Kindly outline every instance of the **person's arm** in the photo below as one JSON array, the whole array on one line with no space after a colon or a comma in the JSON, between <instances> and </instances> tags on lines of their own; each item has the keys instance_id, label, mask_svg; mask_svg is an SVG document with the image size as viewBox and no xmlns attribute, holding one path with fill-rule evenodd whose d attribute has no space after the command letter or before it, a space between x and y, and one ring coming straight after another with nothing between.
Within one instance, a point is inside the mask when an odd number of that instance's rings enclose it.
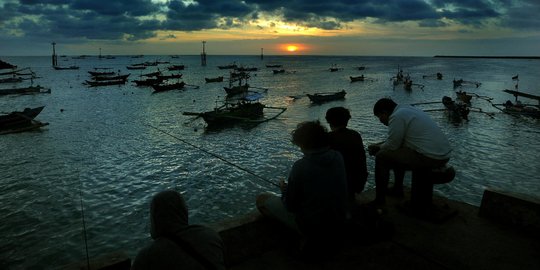
<instances>
[{"instance_id":1,"label":"person's arm","mask_svg":"<svg viewBox=\"0 0 540 270\"><path fill-rule=\"evenodd\" d=\"M404 118L400 117L391 117L389 121L388 129L389 128L387 140L382 144L380 146L381 149L392 150L396 150L402 146L405 137L406 127L406 122Z\"/></svg>"}]
</instances>

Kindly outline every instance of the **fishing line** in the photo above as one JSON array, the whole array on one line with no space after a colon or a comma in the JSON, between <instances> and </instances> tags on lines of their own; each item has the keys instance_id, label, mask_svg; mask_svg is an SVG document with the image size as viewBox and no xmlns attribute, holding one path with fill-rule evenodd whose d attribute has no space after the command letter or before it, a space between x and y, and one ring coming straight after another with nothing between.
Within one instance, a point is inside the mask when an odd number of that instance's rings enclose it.
<instances>
[{"instance_id":1,"label":"fishing line","mask_svg":"<svg viewBox=\"0 0 540 270\"><path fill-rule=\"evenodd\" d=\"M279 185L274 182L267 179L253 172L238 165L234 163L229 161L222 157L203 148L193 144L170 133L166 131L153 126L149 124L144 124L177 140L182 142L203 152L221 160L222 161L236 168L254 176L261 180L274 186L279 187Z\"/></svg>"},{"instance_id":2,"label":"fishing line","mask_svg":"<svg viewBox=\"0 0 540 270\"><path fill-rule=\"evenodd\" d=\"M80 200L81 212L83 227L83 231L85 247L86 257L87 265L87 269L90 269L90 261L88 247L87 233L85 220L84 209L83 201L82 186L82 182L79 174L79 190Z\"/></svg>"}]
</instances>

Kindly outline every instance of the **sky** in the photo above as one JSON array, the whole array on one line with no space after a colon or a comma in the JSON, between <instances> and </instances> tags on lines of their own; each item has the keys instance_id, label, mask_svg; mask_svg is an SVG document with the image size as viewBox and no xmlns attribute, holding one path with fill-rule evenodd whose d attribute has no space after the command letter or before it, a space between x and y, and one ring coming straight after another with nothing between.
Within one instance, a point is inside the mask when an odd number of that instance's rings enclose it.
<instances>
[{"instance_id":1,"label":"sky","mask_svg":"<svg viewBox=\"0 0 540 270\"><path fill-rule=\"evenodd\" d=\"M0 56L39 55L51 55L53 41L58 55L98 55L100 50L105 55L194 55L202 53L203 41L207 55L258 55L262 50L265 55L335 55L390 56L474 55L487 56L540 56L540 0L0 0Z\"/></svg>"}]
</instances>

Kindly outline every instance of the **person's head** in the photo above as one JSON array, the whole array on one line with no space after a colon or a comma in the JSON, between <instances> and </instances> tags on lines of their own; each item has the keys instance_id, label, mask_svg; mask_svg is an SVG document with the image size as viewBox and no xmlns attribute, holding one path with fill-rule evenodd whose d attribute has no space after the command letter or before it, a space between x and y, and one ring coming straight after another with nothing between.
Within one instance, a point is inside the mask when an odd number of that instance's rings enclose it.
<instances>
[{"instance_id":1,"label":"person's head","mask_svg":"<svg viewBox=\"0 0 540 270\"><path fill-rule=\"evenodd\" d=\"M316 121L306 121L298 124L296 129L292 133L292 142L303 150L308 150L320 148L324 147L328 145L328 136L326 128L320 124L318 120Z\"/></svg>"},{"instance_id":2,"label":"person's head","mask_svg":"<svg viewBox=\"0 0 540 270\"><path fill-rule=\"evenodd\" d=\"M379 118L380 122L387 126L389 121L389 117L392 113L397 105L394 101L389 98L380 98L375 104L373 108L373 114Z\"/></svg>"},{"instance_id":3,"label":"person's head","mask_svg":"<svg viewBox=\"0 0 540 270\"><path fill-rule=\"evenodd\" d=\"M165 235L175 234L177 232L188 226L188 210L184 199L182 195L176 191L172 190L167 190L158 193L153 197L150 208L151 224L151 236L155 239Z\"/></svg>"},{"instance_id":4,"label":"person's head","mask_svg":"<svg viewBox=\"0 0 540 270\"><path fill-rule=\"evenodd\" d=\"M327 110L325 118L328 123L332 129L343 127L346 127L351 116L349 110L343 107L334 107Z\"/></svg>"}]
</instances>

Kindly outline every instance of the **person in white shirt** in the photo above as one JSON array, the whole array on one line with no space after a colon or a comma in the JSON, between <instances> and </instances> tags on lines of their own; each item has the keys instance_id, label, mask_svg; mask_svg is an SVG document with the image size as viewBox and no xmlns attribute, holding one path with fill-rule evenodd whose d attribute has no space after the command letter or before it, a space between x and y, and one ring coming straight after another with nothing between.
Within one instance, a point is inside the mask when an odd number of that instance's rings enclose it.
<instances>
[{"instance_id":1,"label":"person in white shirt","mask_svg":"<svg viewBox=\"0 0 540 270\"><path fill-rule=\"evenodd\" d=\"M403 185L403 171L406 170L438 168L444 166L449 160L452 149L446 136L435 122L426 113L421 110L408 105L399 105L389 98L382 98L376 102L373 109L374 115L378 117L381 123L388 126L388 138L382 143L368 146L368 153L375 156L375 174L376 194L375 205L383 205L385 202L385 197L387 193L390 170L394 170L396 176L394 192L402 191Z\"/></svg>"}]
</instances>

